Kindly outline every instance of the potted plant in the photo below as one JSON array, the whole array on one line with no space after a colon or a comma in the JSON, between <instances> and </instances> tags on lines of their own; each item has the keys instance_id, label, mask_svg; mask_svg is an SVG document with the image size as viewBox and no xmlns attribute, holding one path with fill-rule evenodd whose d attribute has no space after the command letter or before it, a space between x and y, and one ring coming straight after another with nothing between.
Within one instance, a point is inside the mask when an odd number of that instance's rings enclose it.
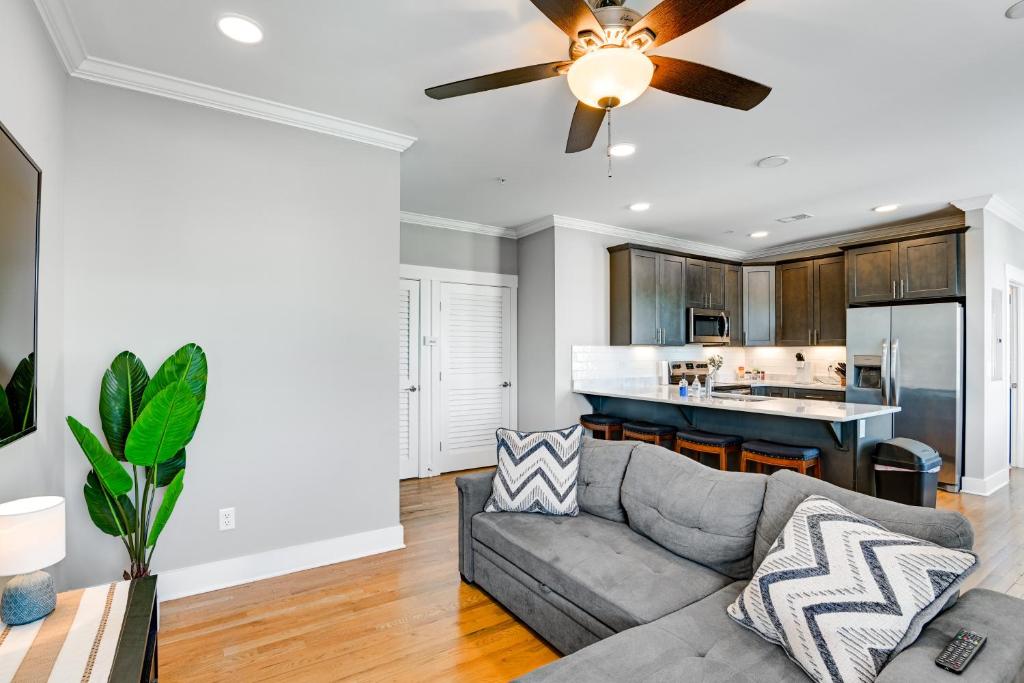
<instances>
[{"instance_id":1,"label":"potted plant","mask_svg":"<svg viewBox=\"0 0 1024 683\"><path fill-rule=\"evenodd\" d=\"M796 365L797 369L803 369L806 365L804 353L800 352L795 353L796 361Z\"/></svg>"},{"instance_id":2,"label":"potted plant","mask_svg":"<svg viewBox=\"0 0 1024 683\"><path fill-rule=\"evenodd\" d=\"M142 361L133 353L125 350L115 358L104 375L100 389L99 412L107 447L83 424L70 415L66 420L92 468L86 479L84 494L91 520L102 532L120 538L128 554L130 566L124 573L125 580L148 576L156 543L167 523L183 490L186 461L186 447L194 436L205 402L208 369L205 354L197 344L187 344L167 359L151 378ZM163 496L157 508L156 501L161 491Z\"/></svg>"}]
</instances>

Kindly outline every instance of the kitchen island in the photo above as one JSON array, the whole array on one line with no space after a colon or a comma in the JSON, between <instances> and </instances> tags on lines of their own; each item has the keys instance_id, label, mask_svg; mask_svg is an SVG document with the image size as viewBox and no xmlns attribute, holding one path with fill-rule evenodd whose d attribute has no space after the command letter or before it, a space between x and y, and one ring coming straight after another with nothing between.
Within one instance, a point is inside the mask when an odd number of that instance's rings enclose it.
<instances>
[{"instance_id":1,"label":"kitchen island","mask_svg":"<svg viewBox=\"0 0 1024 683\"><path fill-rule=\"evenodd\" d=\"M871 457L878 442L892 437L892 414L900 411L899 407L813 400L761 397L733 394L714 394L709 397L679 397L677 386L652 384L641 382L575 382L573 391L584 396L596 412L634 420L641 420L716 433L742 436L746 440L764 440L799 446L819 447L823 479L848 489L873 495L873 467Z\"/></svg>"}]
</instances>

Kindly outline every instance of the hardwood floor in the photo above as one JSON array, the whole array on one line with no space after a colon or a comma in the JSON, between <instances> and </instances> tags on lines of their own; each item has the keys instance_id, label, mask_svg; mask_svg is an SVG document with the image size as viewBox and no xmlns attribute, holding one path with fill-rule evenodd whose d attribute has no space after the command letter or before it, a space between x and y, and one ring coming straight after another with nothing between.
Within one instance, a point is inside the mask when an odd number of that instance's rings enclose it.
<instances>
[{"instance_id":1,"label":"hardwood floor","mask_svg":"<svg viewBox=\"0 0 1024 683\"><path fill-rule=\"evenodd\" d=\"M489 681L506 681L557 658L557 653L480 590L462 583L457 572L457 499L453 475L401 483L401 519L405 529L407 549L286 576L162 604L161 639L161 681ZM940 493L939 507L959 510L970 518L976 530L976 550L982 557L982 567L968 580L967 587L982 586L1024 597L1024 470L1012 472L1011 486L988 498Z\"/></svg>"}]
</instances>

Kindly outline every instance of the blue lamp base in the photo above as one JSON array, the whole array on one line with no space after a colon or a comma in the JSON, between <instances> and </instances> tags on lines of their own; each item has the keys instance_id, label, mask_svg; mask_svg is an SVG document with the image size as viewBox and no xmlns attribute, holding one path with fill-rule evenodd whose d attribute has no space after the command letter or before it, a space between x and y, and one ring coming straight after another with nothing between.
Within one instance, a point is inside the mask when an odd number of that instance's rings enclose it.
<instances>
[{"instance_id":1,"label":"blue lamp base","mask_svg":"<svg viewBox=\"0 0 1024 683\"><path fill-rule=\"evenodd\" d=\"M54 582L50 575L42 571L16 576L7 583L0 599L0 621L9 626L23 625L43 618L53 612L56 606L56 592Z\"/></svg>"}]
</instances>

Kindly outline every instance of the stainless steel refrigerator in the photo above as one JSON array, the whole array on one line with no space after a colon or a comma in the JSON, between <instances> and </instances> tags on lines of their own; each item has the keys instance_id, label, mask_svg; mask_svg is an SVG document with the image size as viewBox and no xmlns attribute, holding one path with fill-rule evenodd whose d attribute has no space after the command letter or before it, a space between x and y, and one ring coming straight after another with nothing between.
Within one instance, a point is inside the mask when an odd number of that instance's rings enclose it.
<instances>
[{"instance_id":1,"label":"stainless steel refrigerator","mask_svg":"<svg viewBox=\"0 0 1024 683\"><path fill-rule=\"evenodd\" d=\"M892 416L894 435L918 440L935 448L943 458L938 484L948 490L959 491L963 460L964 386L964 311L960 303L933 303L906 306L852 308L847 310L847 361L848 383L846 397L847 402L900 406L902 410Z\"/></svg>"}]
</instances>

